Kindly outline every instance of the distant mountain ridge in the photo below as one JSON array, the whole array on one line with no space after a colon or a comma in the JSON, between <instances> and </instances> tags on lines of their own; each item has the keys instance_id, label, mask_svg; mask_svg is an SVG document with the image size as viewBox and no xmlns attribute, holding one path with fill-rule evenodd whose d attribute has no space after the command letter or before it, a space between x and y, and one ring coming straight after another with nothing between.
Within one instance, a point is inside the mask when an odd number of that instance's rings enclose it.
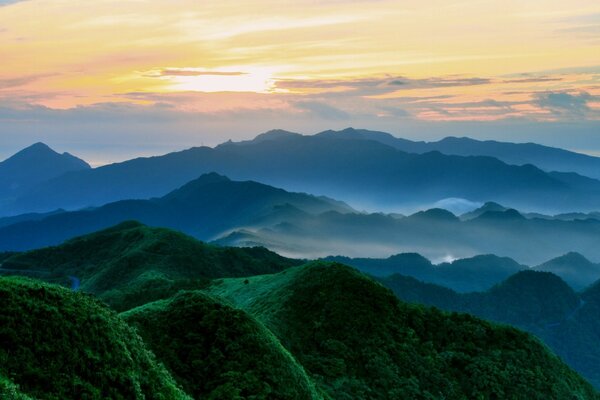
<instances>
[{"instance_id":1,"label":"distant mountain ridge","mask_svg":"<svg viewBox=\"0 0 600 400\"><path fill-rule=\"evenodd\" d=\"M294 191L322 194L374 209L398 209L432 203L449 198L461 198L473 201L494 201L527 210L562 212L594 210L600 202L600 181L571 173L547 173L530 164L521 166L509 165L493 157L476 155L446 155L437 150L419 154L398 148L396 139L383 140L384 134L362 133L358 135L352 132L323 133L312 136L304 136L283 131L276 131L257 136L255 140L237 143L228 142L213 148L201 147L149 158L141 158L84 171L75 172L43 182L0 208L0 215L34 212L47 212L58 208L73 209L90 206L97 206L113 201L136 198L145 199L164 195L203 173L215 171L235 179L250 179Z\"/></svg>"},{"instance_id":2,"label":"distant mountain ridge","mask_svg":"<svg viewBox=\"0 0 600 400\"><path fill-rule=\"evenodd\" d=\"M420 154L432 151L438 151L444 154L464 156L488 156L496 158L509 164L518 165L532 164L546 171L573 172L596 179L600 179L600 158L558 148L546 146L534 143L515 143L492 140L478 140L467 137L447 137L437 141L414 141L396 137L386 132L373 131L362 129L349 128L339 131L325 131L317 135L357 139L355 138L374 140L407 152Z\"/></svg>"}]
</instances>

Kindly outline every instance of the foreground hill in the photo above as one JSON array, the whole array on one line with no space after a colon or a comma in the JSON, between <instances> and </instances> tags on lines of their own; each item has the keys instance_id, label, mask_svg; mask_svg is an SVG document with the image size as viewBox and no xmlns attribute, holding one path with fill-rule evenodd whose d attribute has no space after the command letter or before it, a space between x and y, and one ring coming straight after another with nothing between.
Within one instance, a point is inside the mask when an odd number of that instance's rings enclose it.
<instances>
[{"instance_id":1,"label":"foreground hill","mask_svg":"<svg viewBox=\"0 0 600 400\"><path fill-rule=\"evenodd\" d=\"M9 199L31 189L36 185L69 172L89 170L91 167L84 161L68 153L59 154L43 143L37 143L20 151L11 157L1 162L0 163L0 205Z\"/></svg>"},{"instance_id":2,"label":"foreground hill","mask_svg":"<svg viewBox=\"0 0 600 400\"><path fill-rule=\"evenodd\" d=\"M0 312L0 397L4 399L46 399L50 400L107 398L114 399L190 399L178 387L167 371L155 361L153 354L149 352L137 334L114 313L89 296L58 287L20 278L5 278L0 278L0 297L2 301Z\"/></svg>"},{"instance_id":3,"label":"foreground hill","mask_svg":"<svg viewBox=\"0 0 600 400\"><path fill-rule=\"evenodd\" d=\"M222 248L205 244L183 234L163 228L151 228L135 222L127 222L105 230L73 239L61 245L8 256L3 261L0 271L16 274L26 274L50 281L70 285L74 278L80 283L79 289L94 294L119 310L130 308L156 299L168 297L181 289L203 287L211 278L246 276L277 272L294 265L298 265L299 261L284 258L263 248Z\"/></svg>"},{"instance_id":4,"label":"foreground hill","mask_svg":"<svg viewBox=\"0 0 600 400\"><path fill-rule=\"evenodd\" d=\"M360 138L341 138L334 135L303 136L276 132L259 136L257 140L241 143L225 143L214 148L202 147L150 158L141 158L62 176L37 186L0 210L0 215L34 212L45 212L60 208L71 209L100 205L118 200L162 196L203 173L216 171L236 179L251 179L291 190L322 194L378 209L395 209L432 203L447 198L461 198L473 201L498 201L514 207L542 211L585 210L595 207L600 199L600 181L572 174L545 172L530 164L519 166L509 165L493 157L446 155L438 151L416 154L407 152L379 141Z\"/></svg>"},{"instance_id":5,"label":"foreground hill","mask_svg":"<svg viewBox=\"0 0 600 400\"><path fill-rule=\"evenodd\" d=\"M196 399L244 399L248 398L265 399L269 398L297 400L322 399L304 370L272 334L256 320L243 311L234 309L200 292L181 292L172 298L148 304L124 313L123 318L135 327L160 361L164 363L184 389Z\"/></svg>"},{"instance_id":6,"label":"foreground hill","mask_svg":"<svg viewBox=\"0 0 600 400\"><path fill-rule=\"evenodd\" d=\"M483 318L498 322L510 324L533 333L542 339L566 362L596 386L600 388L600 350L597 345L600 340L600 285L596 284L581 294L577 294L562 280L551 272L523 271L512 276L505 281L485 292L461 294L445 287L420 282L412 278L396 275L378 279L385 285L392 289L400 299L407 301L435 306L445 310L467 312Z\"/></svg>"},{"instance_id":7,"label":"foreground hill","mask_svg":"<svg viewBox=\"0 0 600 400\"><path fill-rule=\"evenodd\" d=\"M369 398L374 399L407 398L513 398L546 399L599 398L593 389L536 340L526 334L511 328L492 325L467 315L450 314L397 301L391 292L353 269L337 264L316 263L290 269L277 274L243 279L229 279L217 281L208 289L212 294L226 298L264 323L333 399Z\"/></svg>"},{"instance_id":8,"label":"foreground hill","mask_svg":"<svg viewBox=\"0 0 600 400\"><path fill-rule=\"evenodd\" d=\"M137 220L149 225L168 227L184 232L202 240L208 240L233 228L253 224L275 212L278 206L287 205L313 214L327 211L348 212L353 210L344 203L323 197L317 197L302 193L293 193L252 181L232 181L221 175L212 173L203 175L166 195L161 198L148 200L130 200L111 203L99 208L70 212L63 212L40 219L26 221L0 228L0 250L26 250L61 243L65 240L111 226L127 220Z\"/></svg>"}]
</instances>

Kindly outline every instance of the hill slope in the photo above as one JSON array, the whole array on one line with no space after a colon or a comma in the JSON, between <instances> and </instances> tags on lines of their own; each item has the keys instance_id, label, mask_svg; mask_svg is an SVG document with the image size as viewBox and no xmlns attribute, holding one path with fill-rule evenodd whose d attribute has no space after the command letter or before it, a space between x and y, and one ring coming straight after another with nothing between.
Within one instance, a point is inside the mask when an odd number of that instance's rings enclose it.
<instances>
[{"instance_id":1,"label":"hill slope","mask_svg":"<svg viewBox=\"0 0 600 400\"><path fill-rule=\"evenodd\" d=\"M138 330L144 340L187 392L197 399L208 398L220 398L224 399L245 398L265 399L269 398L297 400L306 399L322 399L303 369L268 330L243 311L234 309L200 292L181 292L172 298L148 304L124 313L123 317Z\"/></svg>"},{"instance_id":2,"label":"hill slope","mask_svg":"<svg viewBox=\"0 0 600 400\"><path fill-rule=\"evenodd\" d=\"M459 294L445 287L420 282L414 279L397 275L378 279L392 290L402 300L434 306L450 311L467 312L483 318L498 322L510 324L533 333L539 337L572 367L593 383L596 387L600 387L600 350L597 345L600 340L600 285L596 284L580 295L576 293L563 281L551 273L530 270L519 272L486 292Z\"/></svg>"},{"instance_id":3,"label":"hill slope","mask_svg":"<svg viewBox=\"0 0 600 400\"><path fill-rule=\"evenodd\" d=\"M244 276L278 272L290 266L298 265L298 261L284 258L263 248L224 248L205 244L183 234L163 228L151 228L135 222L127 222L105 230L73 239L61 245L13 255L5 259L0 270L15 274L28 274L50 281L70 285L73 277L80 281L79 289L94 294L120 310L143 304L149 301L167 297L181 289L203 287L211 278Z\"/></svg>"},{"instance_id":4,"label":"hill slope","mask_svg":"<svg viewBox=\"0 0 600 400\"><path fill-rule=\"evenodd\" d=\"M536 340L526 334L510 328L496 326L467 315L445 314L436 310L399 302L391 292L353 269L337 264L316 263L294 268L280 273L242 280L228 279L214 282L209 292L224 297L255 316L274 332L284 345L334 399L366 398L377 399L402 398L520 398L543 399L599 398L593 389Z\"/></svg>"},{"instance_id":5,"label":"hill slope","mask_svg":"<svg viewBox=\"0 0 600 400\"><path fill-rule=\"evenodd\" d=\"M0 278L0 296L2 303L0 310L0 376L10 377L12 382L1 379L0 389L4 395L20 392L34 398L53 400L93 398L129 399L190 399L177 386L166 370L156 362L135 332L114 313L89 296L58 287L20 278Z\"/></svg>"}]
</instances>

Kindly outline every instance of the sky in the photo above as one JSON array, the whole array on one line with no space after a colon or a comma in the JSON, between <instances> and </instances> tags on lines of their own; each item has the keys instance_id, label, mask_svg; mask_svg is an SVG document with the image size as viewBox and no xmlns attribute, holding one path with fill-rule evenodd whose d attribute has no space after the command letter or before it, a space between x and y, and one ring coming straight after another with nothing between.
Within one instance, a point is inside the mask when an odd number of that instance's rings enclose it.
<instances>
[{"instance_id":1,"label":"sky","mask_svg":"<svg viewBox=\"0 0 600 400\"><path fill-rule=\"evenodd\" d=\"M246 139L277 127L306 134L349 127L383 130L408 139L433 140L451 135L522 142L532 141L600 155L600 3L596 0L402 0L326 0L216 0L99 0L82 2L77 0L0 0L0 160L33 142L43 141L59 150L78 154L97 165L143 155L159 154L198 145L214 145L224 141Z\"/></svg>"}]
</instances>

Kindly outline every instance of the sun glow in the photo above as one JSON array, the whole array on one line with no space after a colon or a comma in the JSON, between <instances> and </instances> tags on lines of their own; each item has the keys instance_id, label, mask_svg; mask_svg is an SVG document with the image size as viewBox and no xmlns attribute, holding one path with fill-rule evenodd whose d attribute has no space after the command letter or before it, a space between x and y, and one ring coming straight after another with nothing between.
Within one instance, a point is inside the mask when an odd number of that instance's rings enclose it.
<instances>
[{"instance_id":1,"label":"sun glow","mask_svg":"<svg viewBox=\"0 0 600 400\"><path fill-rule=\"evenodd\" d=\"M265 68L244 68L244 71L234 68L222 69L217 71L205 70L197 68L189 68L181 69L174 68L161 70L159 78L167 82L166 91L182 92L242 92L269 93L274 91L275 87L275 80L273 76L273 70Z\"/></svg>"}]
</instances>

